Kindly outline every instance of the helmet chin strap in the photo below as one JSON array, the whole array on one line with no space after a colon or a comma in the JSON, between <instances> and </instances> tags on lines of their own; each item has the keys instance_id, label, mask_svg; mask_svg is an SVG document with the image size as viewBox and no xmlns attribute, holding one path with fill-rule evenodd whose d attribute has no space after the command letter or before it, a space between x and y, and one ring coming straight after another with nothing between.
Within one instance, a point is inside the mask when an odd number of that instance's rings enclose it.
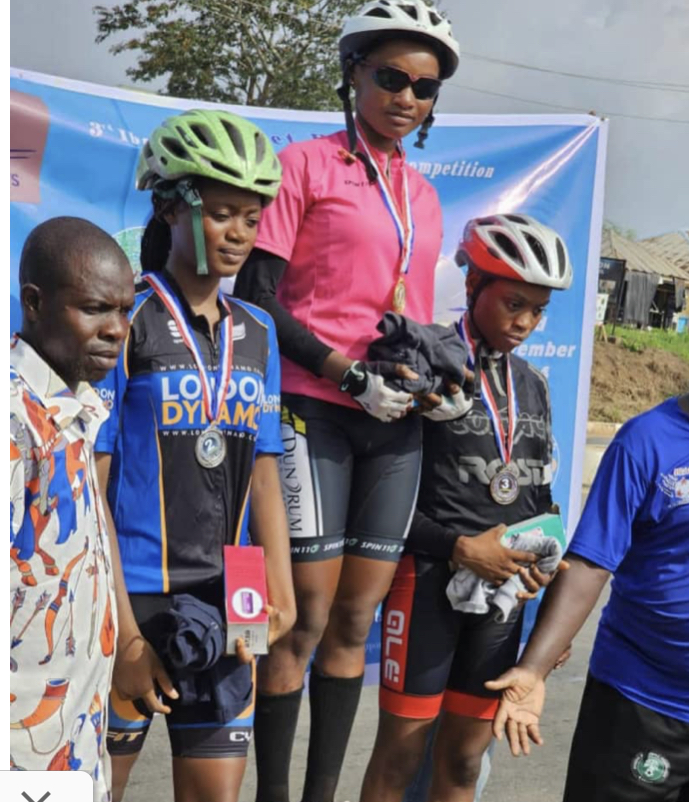
<instances>
[{"instance_id":1,"label":"helmet chin strap","mask_svg":"<svg viewBox=\"0 0 689 802\"><path fill-rule=\"evenodd\" d=\"M179 195L188 205L191 211L192 232L194 239L197 275L204 276L209 274L207 263L203 225L203 204L200 194L189 178L184 178L174 183L160 179L153 186L154 193L160 198L167 200L172 200Z\"/></svg>"},{"instance_id":2,"label":"helmet chin strap","mask_svg":"<svg viewBox=\"0 0 689 802\"><path fill-rule=\"evenodd\" d=\"M479 274L479 280L473 292L472 292L468 306L468 310L471 322L478 333L481 340L485 343L485 338L475 318L474 311L477 302L480 295L487 286L496 279L483 271L476 270Z\"/></svg>"},{"instance_id":3,"label":"helmet chin strap","mask_svg":"<svg viewBox=\"0 0 689 802\"><path fill-rule=\"evenodd\" d=\"M177 182L176 191L189 206L191 210L192 231L195 245L196 267L197 276L206 276L209 274L206 255L205 240L205 236L203 228L203 206L201 197L198 191L187 178Z\"/></svg>"},{"instance_id":4,"label":"helmet chin strap","mask_svg":"<svg viewBox=\"0 0 689 802\"><path fill-rule=\"evenodd\" d=\"M476 345L474 371L474 398L480 401L481 397L482 369L481 364L481 359L484 352L489 353L489 348L485 337L475 318L474 310L479 296L483 291L495 278L480 270L480 278L476 287L471 297L468 307L468 312L471 324L478 335L478 339Z\"/></svg>"}]
</instances>

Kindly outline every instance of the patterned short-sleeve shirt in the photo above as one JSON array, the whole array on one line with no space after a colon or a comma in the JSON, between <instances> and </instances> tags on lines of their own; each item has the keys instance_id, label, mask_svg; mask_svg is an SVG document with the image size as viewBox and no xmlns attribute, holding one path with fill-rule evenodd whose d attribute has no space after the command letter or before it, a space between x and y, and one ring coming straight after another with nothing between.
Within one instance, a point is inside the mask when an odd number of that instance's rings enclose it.
<instances>
[{"instance_id":1,"label":"patterned short-sleeve shirt","mask_svg":"<svg viewBox=\"0 0 689 802\"><path fill-rule=\"evenodd\" d=\"M10 734L11 768L19 770L79 770L88 772L94 780L94 802L104 802L109 798L110 774L105 745L107 700L110 687L116 635L116 611L106 524L98 491L93 444L99 426L108 414L95 390L83 383L73 393L30 345L17 337L12 344L10 358L10 671Z\"/></svg>"}]
</instances>

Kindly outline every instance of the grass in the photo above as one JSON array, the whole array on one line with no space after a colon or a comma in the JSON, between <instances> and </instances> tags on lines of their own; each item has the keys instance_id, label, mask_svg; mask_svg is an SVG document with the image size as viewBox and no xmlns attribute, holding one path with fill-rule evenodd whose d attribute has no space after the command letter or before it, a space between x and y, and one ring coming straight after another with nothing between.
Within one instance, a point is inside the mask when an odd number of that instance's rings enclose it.
<instances>
[{"instance_id":1,"label":"grass","mask_svg":"<svg viewBox=\"0 0 689 802\"><path fill-rule=\"evenodd\" d=\"M642 353L648 349L657 349L669 352L689 361L689 330L679 334L674 331L666 331L661 329L643 330L616 325L615 336L618 342L625 348L633 352ZM605 325L607 336L612 336L612 325Z\"/></svg>"}]
</instances>

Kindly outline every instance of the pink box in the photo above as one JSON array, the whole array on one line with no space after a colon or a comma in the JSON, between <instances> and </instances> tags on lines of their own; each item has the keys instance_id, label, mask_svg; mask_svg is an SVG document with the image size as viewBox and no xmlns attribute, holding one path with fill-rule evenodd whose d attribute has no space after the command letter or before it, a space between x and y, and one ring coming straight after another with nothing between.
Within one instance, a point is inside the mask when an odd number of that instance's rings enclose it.
<instances>
[{"instance_id":1,"label":"pink box","mask_svg":"<svg viewBox=\"0 0 689 802\"><path fill-rule=\"evenodd\" d=\"M235 640L242 637L254 655L268 654L269 615L264 611L267 600L267 586L264 551L262 547L252 546L224 546L225 603L227 630L227 639L226 650L227 654L235 654Z\"/></svg>"}]
</instances>

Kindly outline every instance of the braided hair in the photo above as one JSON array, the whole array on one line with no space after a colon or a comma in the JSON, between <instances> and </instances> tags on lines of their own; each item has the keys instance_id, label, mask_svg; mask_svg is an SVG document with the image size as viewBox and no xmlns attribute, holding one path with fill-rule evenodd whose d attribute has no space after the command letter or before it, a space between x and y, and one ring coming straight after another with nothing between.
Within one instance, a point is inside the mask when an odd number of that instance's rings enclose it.
<instances>
[{"instance_id":1,"label":"braided hair","mask_svg":"<svg viewBox=\"0 0 689 802\"><path fill-rule=\"evenodd\" d=\"M424 120L418 132L416 141L413 146L420 149L424 149L425 145L425 141L428 137L430 129L435 121L434 115L434 111L437 100L437 95L433 102L431 110Z\"/></svg>"},{"instance_id":2,"label":"braided hair","mask_svg":"<svg viewBox=\"0 0 689 802\"><path fill-rule=\"evenodd\" d=\"M358 140L350 97L350 90L355 65L365 58L363 54L357 54L345 60L343 67L342 85L336 91L342 102L345 118L349 149L352 154L364 164L369 183L374 184L377 180L377 173L366 154L357 149Z\"/></svg>"},{"instance_id":3,"label":"braided hair","mask_svg":"<svg viewBox=\"0 0 689 802\"><path fill-rule=\"evenodd\" d=\"M147 224L141 241L140 258L142 272L160 272L164 269L171 249L172 241L170 226L165 220L165 216L174 210L181 201L181 197L175 193L175 181L160 181L153 190L151 198L152 202L152 214Z\"/></svg>"},{"instance_id":4,"label":"braided hair","mask_svg":"<svg viewBox=\"0 0 689 802\"><path fill-rule=\"evenodd\" d=\"M487 286L494 282L498 277L480 269L472 262L467 259L468 270L467 275L467 279L470 273L476 275L477 279L477 283L472 293L467 295L467 304L468 310L473 317L473 311L479 296Z\"/></svg>"}]
</instances>

